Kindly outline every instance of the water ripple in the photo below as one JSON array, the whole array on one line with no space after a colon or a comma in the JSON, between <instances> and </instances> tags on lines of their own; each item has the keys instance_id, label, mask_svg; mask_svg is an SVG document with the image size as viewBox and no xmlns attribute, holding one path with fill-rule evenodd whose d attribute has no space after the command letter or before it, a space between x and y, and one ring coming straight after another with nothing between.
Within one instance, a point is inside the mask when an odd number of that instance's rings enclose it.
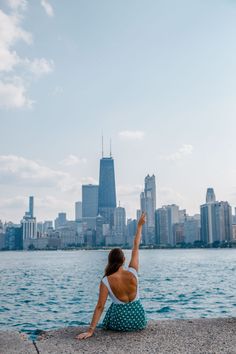
<instances>
[{"instance_id":1,"label":"water ripple","mask_svg":"<svg viewBox=\"0 0 236 354\"><path fill-rule=\"evenodd\" d=\"M42 330L53 329L65 326L72 326L88 324L91 318L97 299L99 285L107 259L108 251L65 251L49 252L2 252L0 259L0 298L1 328L16 328L24 331L34 336ZM165 319L236 316L236 285L235 281L236 261L236 249L226 250L144 250L140 252L140 295L149 319ZM130 255L130 251L125 251L127 260ZM105 307L109 308L110 300Z\"/></svg>"}]
</instances>

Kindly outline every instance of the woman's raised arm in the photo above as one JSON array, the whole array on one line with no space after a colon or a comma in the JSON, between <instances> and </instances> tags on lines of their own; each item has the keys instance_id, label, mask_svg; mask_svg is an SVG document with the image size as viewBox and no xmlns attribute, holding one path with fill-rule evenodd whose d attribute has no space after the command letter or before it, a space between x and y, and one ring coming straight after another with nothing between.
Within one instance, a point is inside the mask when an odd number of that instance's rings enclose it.
<instances>
[{"instance_id":1,"label":"woman's raised arm","mask_svg":"<svg viewBox=\"0 0 236 354\"><path fill-rule=\"evenodd\" d=\"M136 233L133 244L132 252L131 256L131 260L129 264L129 267L131 267L137 270L138 272L139 262L139 247L141 239L142 233L142 227L145 222L146 218L146 214L144 213L143 212L138 222L137 230Z\"/></svg>"}]
</instances>

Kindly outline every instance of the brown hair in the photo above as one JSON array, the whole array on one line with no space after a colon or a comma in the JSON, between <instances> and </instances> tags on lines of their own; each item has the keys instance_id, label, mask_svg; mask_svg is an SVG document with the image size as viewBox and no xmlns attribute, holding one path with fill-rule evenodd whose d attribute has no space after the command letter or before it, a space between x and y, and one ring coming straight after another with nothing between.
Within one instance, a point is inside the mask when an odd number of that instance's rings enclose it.
<instances>
[{"instance_id":1,"label":"brown hair","mask_svg":"<svg viewBox=\"0 0 236 354\"><path fill-rule=\"evenodd\" d=\"M108 276L114 273L123 265L125 258L124 254L121 248L114 248L109 252L108 259L108 263L105 269L105 275L103 276Z\"/></svg>"}]
</instances>

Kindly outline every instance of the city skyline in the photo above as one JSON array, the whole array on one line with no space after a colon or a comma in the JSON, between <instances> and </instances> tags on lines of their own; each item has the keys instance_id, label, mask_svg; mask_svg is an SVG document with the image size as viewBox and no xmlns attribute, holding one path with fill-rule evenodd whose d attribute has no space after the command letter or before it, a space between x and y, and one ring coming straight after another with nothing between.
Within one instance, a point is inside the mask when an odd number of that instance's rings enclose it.
<instances>
[{"instance_id":1,"label":"city skyline","mask_svg":"<svg viewBox=\"0 0 236 354\"><path fill-rule=\"evenodd\" d=\"M81 215L83 215L82 207L82 203L83 189L87 187L97 188L97 203L98 201L98 197L99 183L96 181L92 181L88 181L94 183L85 183L81 184L81 194L80 192L81 199L77 199L73 201L71 206L67 209L60 208L60 207L55 210L55 214L51 217L45 213L45 217L41 218L36 217L38 221L54 220L59 213L66 213L70 220L76 220L76 204L81 202ZM186 210L189 215L194 215L199 214L200 216L201 206L206 198L215 198L214 191L215 188L207 187L207 195L204 194L204 197L198 207L194 212L189 211L183 204L178 204L177 200L172 200L172 199L168 202L156 205L156 201L155 199L153 211L159 208L165 207L169 205L177 205L181 209ZM143 188L145 192L145 185L140 185L139 190L137 193L137 207L132 211L132 215L128 214L126 219L137 219L137 214L142 208L142 196L144 193ZM3 222L12 222L18 225L19 221L25 216L22 213L23 209L21 207L21 213L19 219L12 219L9 217L5 219L0 215L0 220ZM21 198L24 199L23 208L27 209L28 203L28 198L32 198L27 195ZM158 193L160 189L158 187L158 182L157 185L155 183L155 196L158 196L157 200L161 199ZM125 208L126 212L127 212L125 200L120 201L118 197L118 204ZM33 199L36 201L36 212L38 217L37 211L39 210L37 203L39 199L34 195ZM154 173L150 178L149 173L145 178L145 183L146 183L147 178L156 180ZM25 214L30 214L32 209L34 209L34 204L29 207L29 212L25 212ZM236 207L231 205L232 209L236 211ZM223 197L218 200L223 202ZM100 162L103 159L101 154ZM105 160L110 158L104 157ZM211 195L213 191L213 196ZM71 209L73 212L71 213Z\"/></svg>"},{"instance_id":2,"label":"city skyline","mask_svg":"<svg viewBox=\"0 0 236 354\"><path fill-rule=\"evenodd\" d=\"M230 1L162 2L151 0L146 4L142 0L85 2L72 1L69 6L63 2L17 0L0 0L0 119L2 135L0 145L0 214L2 219L19 220L27 205L27 196L34 194L37 207L37 214L40 219L54 218L59 208L66 210L70 219L74 214L74 200L81 200L81 185L87 183L98 184L98 158L101 154L101 136L103 130L105 154L109 153L109 140L111 136L116 166L117 200L125 207L128 217L134 217L139 205L139 195L143 187L143 178L147 173L154 174L157 178L158 207L167 204L176 203L193 214L198 212L199 206L205 198L204 192L208 186L213 186L222 200L228 200L232 206L236 206L236 170L233 163L236 144L234 133L236 129L235 110L236 74L235 70L236 50L235 40L236 30L235 19L236 3Z\"/></svg>"},{"instance_id":3,"label":"city skyline","mask_svg":"<svg viewBox=\"0 0 236 354\"><path fill-rule=\"evenodd\" d=\"M156 198L155 176L147 175L144 180L144 190L140 196L140 207L137 211L137 219L126 219L126 210L120 206L111 206L112 199L103 199L104 204L99 212L98 188L104 186L91 185L83 185L83 197L82 202L75 202L75 215L74 220L68 220L65 212L59 212L53 227L53 220L37 221L34 211L34 197L29 195L29 204L20 224L4 223L0 220L0 250L38 250L85 248L101 248L118 246L128 248L132 246L134 237L137 227L137 223L142 211L146 211L146 222L142 234L142 248L179 248L234 247L236 238L236 208L233 216L231 205L226 201L217 201L213 187L208 187L206 194L206 202L200 206L200 214L190 215L176 204L165 205L155 210ZM108 179L111 183L114 175L113 160L112 165L108 165L111 173ZM104 174L104 167L102 163L100 173ZM104 162L104 157L100 160Z\"/></svg>"}]
</instances>

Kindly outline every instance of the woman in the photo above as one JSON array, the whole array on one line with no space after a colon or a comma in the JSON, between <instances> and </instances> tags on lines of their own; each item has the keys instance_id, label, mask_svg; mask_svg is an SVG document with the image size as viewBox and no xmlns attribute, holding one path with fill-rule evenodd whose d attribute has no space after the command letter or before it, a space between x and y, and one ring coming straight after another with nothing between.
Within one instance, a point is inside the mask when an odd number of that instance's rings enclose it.
<instances>
[{"instance_id":1,"label":"woman","mask_svg":"<svg viewBox=\"0 0 236 354\"><path fill-rule=\"evenodd\" d=\"M123 251L119 248L115 248L110 251L108 258L108 264L105 270L105 274L100 284L99 298L94 312L91 324L87 332L80 334L75 338L80 339L85 339L91 337L102 314L108 295L111 297L112 303L107 312L103 321L103 328L106 329L121 331L130 331L139 330L145 328L147 323L145 312L139 298L139 293L138 276L137 272L139 267L139 247L141 239L142 226L145 222L145 214L143 213L139 220L136 234L134 240L131 258L128 269L127 270L123 268L125 260Z\"/></svg>"}]
</instances>

